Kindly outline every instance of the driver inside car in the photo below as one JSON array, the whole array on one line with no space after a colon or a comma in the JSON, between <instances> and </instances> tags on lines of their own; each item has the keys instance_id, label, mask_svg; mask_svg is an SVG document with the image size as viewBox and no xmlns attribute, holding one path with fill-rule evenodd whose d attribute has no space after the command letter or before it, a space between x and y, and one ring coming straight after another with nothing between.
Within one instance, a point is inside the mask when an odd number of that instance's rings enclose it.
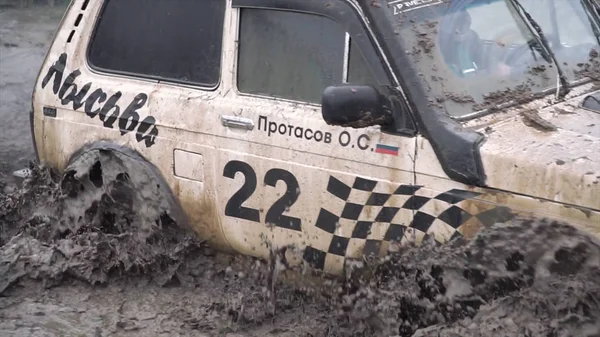
<instances>
[{"instance_id":1,"label":"driver inside car","mask_svg":"<svg viewBox=\"0 0 600 337\"><path fill-rule=\"evenodd\" d=\"M511 67L501 61L491 66L485 56L483 50L484 44L477 33L471 29L471 15L463 9L451 15L446 16L442 25L441 29L444 33L439 34L440 42L440 47L445 60L452 70L460 77L467 77L482 71L487 71L501 77L510 75ZM449 29L444 29L446 24Z\"/></svg>"}]
</instances>

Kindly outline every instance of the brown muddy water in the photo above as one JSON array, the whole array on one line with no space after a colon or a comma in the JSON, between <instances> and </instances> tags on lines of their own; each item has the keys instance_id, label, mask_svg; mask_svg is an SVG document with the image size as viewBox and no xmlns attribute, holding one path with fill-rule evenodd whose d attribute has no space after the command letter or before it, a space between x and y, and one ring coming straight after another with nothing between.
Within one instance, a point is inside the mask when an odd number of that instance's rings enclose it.
<instances>
[{"instance_id":1,"label":"brown muddy water","mask_svg":"<svg viewBox=\"0 0 600 337\"><path fill-rule=\"evenodd\" d=\"M444 245L428 242L419 247L398 248L385 259L354 263L345 279L315 281L301 271L286 270L280 254L275 254L271 262L216 253L166 217L130 219L92 187L91 175L70 176L67 183L44 168L34 168L35 176L21 188L16 188L7 174L23 167L33 156L29 131L28 112L33 82L61 14L60 8L0 9L0 131L0 336L462 336L600 336L600 242L565 224L521 221L496 225L481 232L474 240L467 242L456 240ZM87 182L88 197L69 195L69 184ZM155 200L143 200L151 209L160 210L163 205ZM126 183L138 188L144 177L130 177ZM104 172L111 169L110 163L103 163ZM79 221L76 212L86 210ZM104 186L113 183L103 177ZM283 281L290 278L296 279L293 284Z\"/></svg>"}]
</instances>

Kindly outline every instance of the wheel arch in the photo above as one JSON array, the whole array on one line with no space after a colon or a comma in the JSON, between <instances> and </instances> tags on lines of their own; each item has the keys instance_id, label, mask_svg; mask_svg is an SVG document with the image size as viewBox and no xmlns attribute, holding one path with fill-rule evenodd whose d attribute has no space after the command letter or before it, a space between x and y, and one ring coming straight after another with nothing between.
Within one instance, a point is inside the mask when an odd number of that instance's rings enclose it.
<instances>
[{"instance_id":1,"label":"wheel arch","mask_svg":"<svg viewBox=\"0 0 600 337\"><path fill-rule=\"evenodd\" d=\"M158 188L168 204L170 209L170 214L168 214L178 225L186 229L189 229L188 217L178 199L162 173L154 164L138 151L130 147L118 144L109 140L96 140L85 144L72 153L68 156L63 170L60 172L61 182L69 172L71 166L77 159L81 158L84 154L96 151L106 154L119 154L139 163L151 176L155 178L158 184Z\"/></svg>"}]
</instances>

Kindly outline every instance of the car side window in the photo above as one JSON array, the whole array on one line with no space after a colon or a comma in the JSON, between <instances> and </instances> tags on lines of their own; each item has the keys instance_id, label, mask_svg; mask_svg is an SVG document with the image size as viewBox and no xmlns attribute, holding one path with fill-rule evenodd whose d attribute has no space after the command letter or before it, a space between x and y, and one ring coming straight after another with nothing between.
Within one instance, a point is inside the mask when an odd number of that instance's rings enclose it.
<instances>
[{"instance_id":1,"label":"car side window","mask_svg":"<svg viewBox=\"0 0 600 337\"><path fill-rule=\"evenodd\" d=\"M178 0L156 0L152 1L142 0L106 0L88 50L88 60L91 66L102 71L126 74L161 80L188 83L211 87L217 86L220 79L221 55L224 17L226 4L226 0L206 0L200 1Z\"/></svg>"},{"instance_id":2,"label":"car side window","mask_svg":"<svg viewBox=\"0 0 600 337\"><path fill-rule=\"evenodd\" d=\"M350 39L349 44L348 69L347 82L355 84L376 85L377 83L372 72L369 68L364 58L361 53L359 48L353 45L353 41Z\"/></svg>"},{"instance_id":3,"label":"car side window","mask_svg":"<svg viewBox=\"0 0 600 337\"><path fill-rule=\"evenodd\" d=\"M374 77L357 48L353 48L351 40L346 38L346 32L338 23L327 17L311 14L287 11L243 8L240 14L240 24L237 85L240 92L245 93L270 96L320 104L323 91L328 86L349 82L359 84L376 84Z\"/></svg>"}]
</instances>

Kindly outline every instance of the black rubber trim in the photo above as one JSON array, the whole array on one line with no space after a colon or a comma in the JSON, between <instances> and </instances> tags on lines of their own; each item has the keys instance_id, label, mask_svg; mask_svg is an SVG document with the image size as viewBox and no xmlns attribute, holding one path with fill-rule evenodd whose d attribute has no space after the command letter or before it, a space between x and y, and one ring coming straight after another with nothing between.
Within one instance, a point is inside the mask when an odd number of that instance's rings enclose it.
<instances>
[{"instance_id":1,"label":"black rubber trim","mask_svg":"<svg viewBox=\"0 0 600 337\"><path fill-rule=\"evenodd\" d=\"M389 85L393 83L393 78L383 65L384 61L383 57L376 51L375 45L367 29L358 18L358 11L345 1L337 0L326 2L322 0L232 0L232 8L244 8L265 9L293 11L321 15L329 18L341 24L346 31L350 33L354 42L358 44L359 48L380 85Z\"/></svg>"},{"instance_id":2,"label":"black rubber trim","mask_svg":"<svg viewBox=\"0 0 600 337\"><path fill-rule=\"evenodd\" d=\"M30 124L30 132L32 140L32 143L34 151L35 157L34 159L35 163L39 164L40 160L39 151L38 153L36 138L35 133L34 120L34 116L33 101L32 103L32 107L29 114Z\"/></svg>"},{"instance_id":3,"label":"black rubber trim","mask_svg":"<svg viewBox=\"0 0 600 337\"><path fill-rule=\"evenodd\" d=\"M359 1L362 8L372 25L373 30L380 41L391 65L398 78L415 116L420 131L430 142L445 173L453 180L471 185L484 186L486 178L480 155L480 147L486 138L476 131L466 129L458 122L445 113L433 109L430 105L422 84L405 51L409 50L403 44L401 36L395 33L392 24L384 11L389 10L384 3L379 6L373 6L371 0Z\"/></svg>"}]
</instances>

